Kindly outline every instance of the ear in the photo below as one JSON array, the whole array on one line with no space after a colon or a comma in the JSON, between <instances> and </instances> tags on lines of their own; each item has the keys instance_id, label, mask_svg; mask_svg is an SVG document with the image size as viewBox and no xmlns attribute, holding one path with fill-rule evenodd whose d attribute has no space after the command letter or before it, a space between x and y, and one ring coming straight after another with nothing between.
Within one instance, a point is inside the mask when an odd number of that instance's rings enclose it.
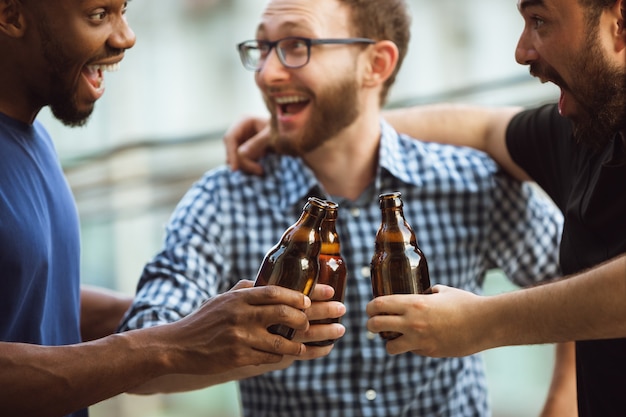
<instances>
[{"instance_id":1,"label":"ear","mask_svg":"<svg viewBox=\"0 0 626 417\"><path fill-rule=\"evenodd\" d=\"M608 15L612 25L612 35L614 39L616 52L626 49L626 0L616 0L613 6L608 9Z\"/></svg>"},{"instance_id":2,"label":"ear","mask_svg":"<svg viewBox=\"0 0 626 417\"><path fill-rule=\"evenodd\" d=\"M22 3L18 0L0 0L0 33L3 33L11 37L20 37L23 35L25 28L25 20L22 11Z\"/></svg>"},{"instance_id":3,"label":"ear","mask_svg":"<svg viewBox=\"0 0 626 417\"><path fill-rule=\"evenodd\" d=\"M368 64L363 80L364 86L371 87L382 85L393 73L397 65L399 53L396 45L391 41L386 40L384 41L379 41L375 44L371 45L367 56Z\"/></svg>"}]
</instances>

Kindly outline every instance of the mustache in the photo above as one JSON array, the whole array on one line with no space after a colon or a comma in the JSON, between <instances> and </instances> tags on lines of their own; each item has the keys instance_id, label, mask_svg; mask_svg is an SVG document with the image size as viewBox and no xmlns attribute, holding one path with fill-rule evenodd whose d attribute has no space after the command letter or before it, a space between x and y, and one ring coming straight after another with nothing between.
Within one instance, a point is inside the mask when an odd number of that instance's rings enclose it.
<instances>
[{"instance_id":1,"label":"mustache","mask_svg":"<svg viewBox=\"0 0 626 417\"><path fill-rule=\"evenodd\" d=\"M112 48L108 47L106 53L92 60L92 62L102 61L103 60L122 58L124 55L125 49L116 48Z\"/></svg>"},{"instance_id":2,"label":"mustache","mask_svg":"<svg viewBox=\"0 0 626 417\"><path fill-rule=\"evenodd\" d=\"M529 70L531 76L544 80L549 81L562 88L569 89L567 84L554 68L537 63L531 63Z\"/></svg>"}]
</instances>

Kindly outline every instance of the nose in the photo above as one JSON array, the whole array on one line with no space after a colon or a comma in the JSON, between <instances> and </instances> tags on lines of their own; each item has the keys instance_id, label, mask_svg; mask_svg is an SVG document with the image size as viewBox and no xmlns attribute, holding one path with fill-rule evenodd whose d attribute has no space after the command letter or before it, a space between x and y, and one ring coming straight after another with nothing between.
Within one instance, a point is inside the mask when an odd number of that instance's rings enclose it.
<instances>
[{"instance_id":1,"label":"nose","mask_svg":"<svg viewBox=\"0 0 626 417\"><path fill-rule=\"evenodd\" d=\"M526 30L521 34L521 35L515 50L515 58L518 63L522 65L529 65L533 62L538 59L539 55L535 48L530 36Z\"/></svg>"},{"instance_id":2,"label":"nose","mask_svg":"<svg viewBox=\"0 0 626 417\"><path fill-rule=\"evenodd\" d=\"M256 79L258 84L272 85L287 80L289 76L289 70L283 65L278 56L278 54L274 47L268 54L256 74Z\"/></svg>"},{"instance_id":3,"label":"nose","mask_svg":"<svg viewBox=\"0 0 626 417\"><path fill-rule=\"evenodd\" d=\"M129 25L125 16L121 16L116 22L108 42L111 47L122 50L128 49L133 47L135 43L136 39L136 35Z\"/></svg>"}]
</instances>

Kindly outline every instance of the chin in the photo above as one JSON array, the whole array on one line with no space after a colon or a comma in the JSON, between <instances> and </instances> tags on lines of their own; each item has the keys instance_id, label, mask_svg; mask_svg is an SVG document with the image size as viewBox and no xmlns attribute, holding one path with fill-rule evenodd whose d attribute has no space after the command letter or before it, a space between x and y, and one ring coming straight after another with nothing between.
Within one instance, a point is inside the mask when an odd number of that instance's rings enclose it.
<instances>
[{"instance_id":1,"label":"chin","mask_svg":"<svg viewBox=\"0 0 626 417\"><path fill-rule=\"evenodd\" d=\"M89 109L81 111L73 107L65 106L51 106L50 108L55 118L62 122L65 126L72 127L81 127L85 125L88 121L93 111L94 107L92 105Z\"/></svg>"}]
</instances>

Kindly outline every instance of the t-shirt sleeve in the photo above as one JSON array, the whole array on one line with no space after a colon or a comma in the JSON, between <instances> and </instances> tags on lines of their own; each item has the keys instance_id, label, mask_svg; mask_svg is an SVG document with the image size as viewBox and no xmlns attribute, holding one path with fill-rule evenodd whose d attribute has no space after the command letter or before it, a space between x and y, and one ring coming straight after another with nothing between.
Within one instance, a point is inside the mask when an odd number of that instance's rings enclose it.
<instances>
[{"instance_id":1,"label":"t-shirt sleeve","mask_svg":"<svg viewBox=\"0 0 626 417\"><path fill-rule=\"evenodd\" d=\"M559 114L556 104L548 104L532 110L523 111L514 117L507 128L506 137L507 148L513 160L530 175L533 180L562 208L567 197L567 191L562 185L560 179L571 177L571 160L572 130L571 123Z\"/></svg>"}]
</instances>

